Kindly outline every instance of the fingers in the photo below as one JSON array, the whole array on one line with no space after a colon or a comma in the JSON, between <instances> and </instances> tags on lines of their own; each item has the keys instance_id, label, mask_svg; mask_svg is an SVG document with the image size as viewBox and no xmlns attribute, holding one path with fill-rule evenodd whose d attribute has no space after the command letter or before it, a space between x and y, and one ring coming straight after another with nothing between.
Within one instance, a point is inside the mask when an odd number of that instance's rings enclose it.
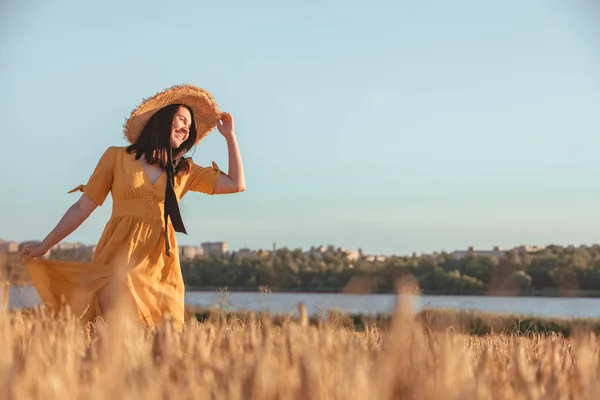
<instances>
[{"instance_id":1,"label":"fingers","mask_svg":"<svg viewBox=\"0 0 600 400\"><path fill-rule=\"evenodd\" d=\"M19 259L22 264L25 264L33 258L37 256L41 255L39 250L33 246L29 246L25 248L24 248L19 255Z\"/></svg>"},{"instance_id":2,"label":"fingers","mask_svg":"<svg viewBox=\"0 0 600 400\"><path fill-rule=\"evenodd\" d=\"M230 113L226 112L221 112L221 113L217 122L216 126L219 131L224 135L226 130L227 131L233 130L233 118Z\"/></svg>"},{"instance_id":3,"label":"fingers","mask_svg":"<svg viewBox=\"0 0 600 400\"><path fill-rule=\"evenodd\" d=\"M28 260L29 262L30 254L30 253L28 249L24 249L20 254L19 257L22 264L25 264Z\"/></svg>"}]
</instances>

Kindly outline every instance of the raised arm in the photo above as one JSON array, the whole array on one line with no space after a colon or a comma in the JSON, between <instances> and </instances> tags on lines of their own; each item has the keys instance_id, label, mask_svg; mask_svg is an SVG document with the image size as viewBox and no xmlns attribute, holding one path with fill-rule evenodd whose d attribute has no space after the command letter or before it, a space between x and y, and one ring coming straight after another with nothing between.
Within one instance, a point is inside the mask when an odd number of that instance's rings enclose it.
<instances>
[{"instance_id":1,"label":"raised arm","mask_svg":"<svg viewBox=\"0 0 600 400\"><path fill-rule=\"evenodd\" d=\"M233 117L228 113L223 113L220 120L217 124L217 128L221 134L225 137L228 148L228 170L227 174L221 173L214 190L214 194L227 194L236 193L244 191L246 187L245 182L244 169L237 141L235 134Z\"/></svg>"},{"instance_id":2,"label":"raised arm","mask_svg":"<svg viewBox=\"0 0 600 400\"><path fill-rule=\"evenodd\" d=\"M98 205L85 194L82 194L78 201L71 206L69 208L53 230L46 236L42 242L34 245L24 247L20 254L21 262L24 264L32 258L40 257L47 253L50 249L74 231L88 218Z\"/></svg>"},{"instance_id":3,"label":"raised arm","mask_svg":"<svg viewBox=\"0 0 600 400\"><path fill-rule=\"evenodd\" d=\"M86 185L81 185L69 192L83 191L83 193L79 200L70 207L56 226L46 237L42 242L31 246L24 247L20 254L21 262L25 263L32 258L39 257L47 253L49 249L61 241L79 227L97 207L102 205L108 194L111 189L113 177L113 171L116 148L112 147L106 150L100 159L95 168Z\"/></svg>"}]
</instances>

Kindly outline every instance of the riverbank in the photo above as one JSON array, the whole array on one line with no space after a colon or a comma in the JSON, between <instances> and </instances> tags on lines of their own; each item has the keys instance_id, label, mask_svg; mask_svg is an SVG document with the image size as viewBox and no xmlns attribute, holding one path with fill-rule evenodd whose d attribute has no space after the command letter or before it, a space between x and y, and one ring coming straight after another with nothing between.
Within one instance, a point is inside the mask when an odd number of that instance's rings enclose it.
<instances>
[{"instance_id":1,"label":"riverbank","mask_svg":"<svg viewBox=\"0 0 600 400\"><path fill-rule=\"evenodd\" d=\"M548 288L544 289L530 289L518 291L510 290L496 290L492 291L476 290L463 290L459 292L455 292L443 290L421 290L417 292L421 295L457 297L461 296L472 297L483 296L488 297L557 298L600 298L600 290L568 290L556 288ZM219 286L200 286L186 285L186 292L216 293L224 291L234 293L282 293L297 294L301 293L316 294L339 294L362 295L370 294L377 295L386 295L395 294L394 290L357 290L354 288L341 290L334 287L308 287L281 289L268 287L256 286L237 286L231 287L227 286L223 287ZM20 289L25 289L33 286L25 281L11 284L11 288Z\"/></svg>"},{"instance_id":2,"label":"riverbank","mask_svg":"<svg viewBox=\"0 0 600 400\"><path fill-rule=\"evenodd\" d=\"M600 335L600 318L554 318L532 317L515 314L506 314L434 309L426 309L415 313L415 319L430 331L444 331L451 330L455 332L476 336L483 336L492 334L511 335L538 335L547 336L555 334L565 337L569 337L581 332L589 332ZM234 311L226 308L209 308L187 307L186 312L187 318L193 318L202 323L224 321L245 325L266 318L274 325L281 326L287 322L301 323L304 319L306 324L317 326L327 325L359 331L364 331L371 328L386 330L392 321L392 314L385 314L367 315L355 313L344 313L334 309L324 310L322 314L308 315L301 305L297 312L288 314L264 312L253 312L245 310Z\"/></svg>"},{"instance_id":3,"label":"riverbank","mask_svg":"<svg viewBox=\"0 0 600 400\"><path fill-rule=\"evenodd\" d=\"M506 297L538 297L561 298L600 298L600 291L592 290L567 290L555 288L548 288L548 289L516 291L504 291L498 290L489 292L478 290L468 290L457 293L449 292L441 290L421 290L418 294L433 296L467 296ZM186 291L191 292L216 292L226 290L230 292L242 293L247 292L260 292L264 290L269 293L299 293L322 294L380 294L384 295L395 294L393 290L375 290L369 291L347 290L340 290L337 288L316 288L306 287L284 290L269 288L263 289L255 286L227 287L205 286L196 286L186 285Z\"/></svg>"},{"instance_id":4,"label":"riverbank","mask_svg":"<svg viewBox=\"0 0 600 400\"><path fill-rule=\"evenodd\" d=\"M549 318L527 317L520 315L433 309L427 309L413 314L415 320L429 332L451 332L472 336L507 335L528 336L551 336L556 335L567 338L583 333L590 333L600 336L600 318ZM202 324L220 324L246 326L265 321L275 327L282 327L289 323L319 327L328 327L338 329L346 329L357 332L363 332L375 329L385 331L389 328L393 318L392 314L365 315L354 313L344 313L334 309L324 311L318 315L309 315L301 305L296 313L287 313L253 312L245 310L235 311L218 307L208 308L186 307L186 320L195 320ZM11 314L37 314L36 310L28 309L12 310Z\"/></svg>"}]
</instances>

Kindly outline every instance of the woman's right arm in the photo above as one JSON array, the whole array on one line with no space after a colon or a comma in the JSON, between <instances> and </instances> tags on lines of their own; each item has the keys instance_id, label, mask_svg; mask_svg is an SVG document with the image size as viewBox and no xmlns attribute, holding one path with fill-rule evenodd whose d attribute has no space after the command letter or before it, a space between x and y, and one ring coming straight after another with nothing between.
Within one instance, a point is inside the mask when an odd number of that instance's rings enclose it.
<instances>
[{"instance_id":1,"label":"woman's right arm","mask_svg":"<svg viewBox=\"0 0 600 400\"><path fill-rule=\"evenodd\" d=\"M20 256L21 262L24 264L32 258L39 257L45 254L54 246L78 228L92 213L98 206L95 202L90 199L86 194L82 194L78 201L70 207L56 226L46 237L43 241L35 245L27 246L21 251Z\"/></svg>"},{"instance_id":2,"label":"woman's right arm","mask_svg":"<svg viewBox=\"0 0 600 400\"><path fill-rule=\"evenodd\" d=\"M62 240L79 227L97 207L102 205L108 194L112 189L112 185L114 173L115 157L119 151L125 151L121 148L112 146L106 149L96 166L86 185L81 185L68 192L72 193L80 189L83 193L78 201L69 208L57 225L43 241L35 245L25 247L20 254L21 261L25 263L32 258L39 257L47 253L51 248Z\"/></svg>"}]
</instances>

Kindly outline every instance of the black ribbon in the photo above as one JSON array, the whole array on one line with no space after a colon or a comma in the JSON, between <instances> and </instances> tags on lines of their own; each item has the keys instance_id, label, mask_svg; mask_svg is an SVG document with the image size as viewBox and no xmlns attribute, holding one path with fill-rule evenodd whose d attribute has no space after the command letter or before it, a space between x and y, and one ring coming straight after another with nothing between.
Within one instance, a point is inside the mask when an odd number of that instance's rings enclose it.
<instances>
[{"instance_id":1,"label":"black ribbon","mask_svg":"<svg viewBox=\"0 0 600 400\"><path fill-rule=\"evenodd\" d=\"M169 235L168 222L170 217L174 230L177 232L187 234L180 212L176 195L174 189L174 178L176 169L172 159L172 148L169 146L167 163L166 168L167 182L166 187L164 212L165 230L165 235L166 255L170 257L170 250Z\"/></svg>"}]
</instances>

